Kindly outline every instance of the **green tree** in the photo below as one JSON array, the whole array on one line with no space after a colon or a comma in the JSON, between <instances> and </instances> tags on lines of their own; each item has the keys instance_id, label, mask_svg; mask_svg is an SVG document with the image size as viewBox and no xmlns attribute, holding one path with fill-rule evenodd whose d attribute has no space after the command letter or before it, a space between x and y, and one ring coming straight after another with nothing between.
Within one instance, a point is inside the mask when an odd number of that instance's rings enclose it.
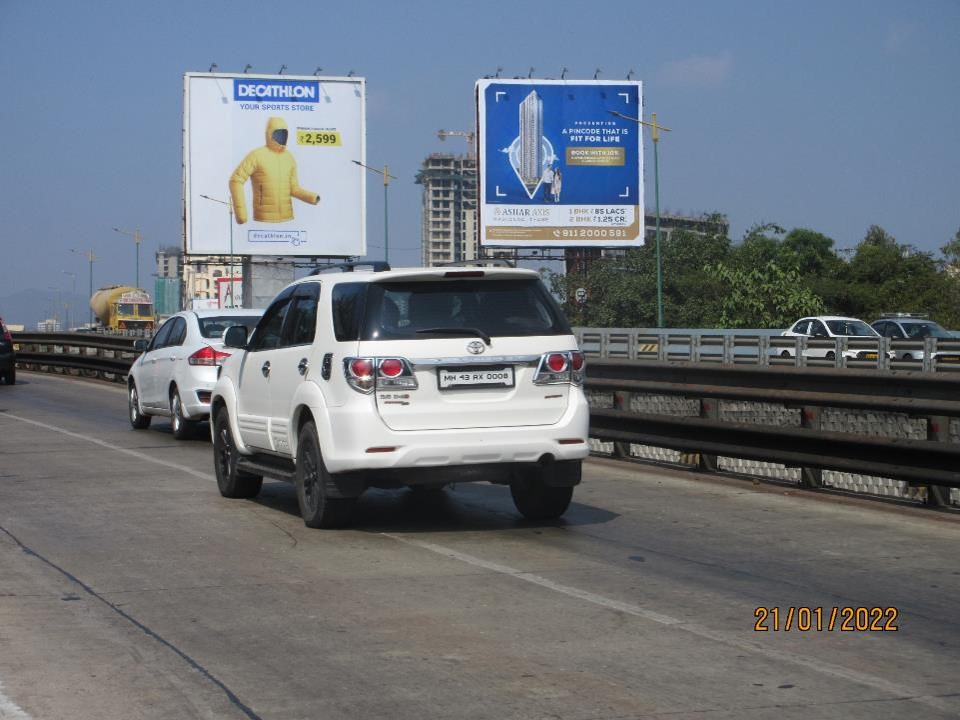
<instances>
[{"instance_id":1,"label":"green tree","mask_svg":"<svg viewBox=\"0 0 960 720\"><path fill-rule=\"evenodd\" d=\"M796 228L786 233L781 243L779 256L782 264L795 267L803 277L835 272L841 263L834 250L834 242L831 238L812 230L801 228Z\"/></svg>"},{"instance_id":2,"label":"green tree","mask_svg":"<svg viewBox=\"0 0 960 720\"><path fill-rule=\"evenodd\" d=\"M948 242L940 249L945 259L947 264L955 267L960 266L960 229L955 234L953 239Z\"/></svg>"},{"instance_id":3,"label":"green tree","mask_svg":"<svg viewBox=\"0 0 960 720\"><path fill-rule=\"evenodd\" d=\"M747 230L741 243L732 250L731 266L746 272L754 268L766 266L768 263L777 261L780 253L780 239L776 236L784 234L785 230L774 223L761 223L753 226Z\"/></svg>"},{"instance_id":4,"label":"green tree","mask_svg":"<svg viewBox=\"0 0 960 720\"><path fill-rule=\"evenodd\" d=\"M681 230L672 233L668 242L662 246L662 264L664 279L664 310L665 322L668 326L683 328L716 327L720 320L720 305L724 292L723 286L717 279L707 275L702 271L705 266L722 262L728 258L731 248L730 239L724 234L705 235Z\"/></svg>"},{"instance_id":5,"label":"green tree","mask_svg":"<svg viewBox=\"0 0 960 720\"><path fill-rule=\"evenodd\" d=\"M785 269L772 260L764 266L747 269L729 266L719 263L705 268L706 272L722 282L728 291L721 302L720 323L727 328L771 328L786 327L800 316L823 313L823 304L821 299L804 286L800 273L794 268Z\"/></svg>"},{"instance_id":6,"label":"green tree","mask_svg":"<svg viewBox=\"0 0 960 720\"><path fill-rule=\"evenodd\" d=\"M871 225L868 230L866 235L859 245L861 246L884 247L897 247L897 241L882 228L876 225Z\"/></svg>"}]
</instances>

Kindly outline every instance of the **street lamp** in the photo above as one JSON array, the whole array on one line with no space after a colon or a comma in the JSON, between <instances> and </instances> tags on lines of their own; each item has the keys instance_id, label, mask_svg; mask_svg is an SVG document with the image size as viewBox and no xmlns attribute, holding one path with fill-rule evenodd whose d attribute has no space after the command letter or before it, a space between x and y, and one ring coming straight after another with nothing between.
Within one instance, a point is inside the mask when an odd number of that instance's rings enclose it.
<instances>
[{"instance_id":1,"label":"street lamp","mask_svg":"<svg viewBox=\"0 0 960 720\"><path fill-rule=\"evenodd\" d=\"M658 145L660 129L669 133L669 128L657 124L657 113L651 113L652 122L646 122L638 118L634 118L615 111L609 110L610 114L635 122L642 126L651 127L654 153L655 187L656 239L656 263L657 297L657 327L662 328L664 324L662 294L661 247L659 195Z\"/></svg>"},{"instance_id":2,"label":"street lamp","mask_svg":"<svg viewBox=\"0 0 960 720\"><path fill-rule=\"evenodd\" d=\"M135 287L140 289L140 284L139 280L140 276L140 246L142 239L139 229L136 229L131 232L115 227L112 229L119 233L132 237L134 240L136 248L136 271L135 275L136 281Z\"/></svg>"},{"instance_id":3,"label":"street lamp","mask_svg":"<svg viewBox=\"0 0 960 720\"><path fill-rule=\"evenodd\" d=\"M357 160L352 160L353 163L359 166L382 176L384 189L384 240L385 262L389 263L388 217L388 189L389 181L396 178L389 174L387 165L385 163L382 170L369 166Z\"/></svg>"},{"instance_id":4,"label":"street lamp","mask_svg":"<svg viewBox=\"0 0 960 720\"><path fill-rule=\"evenodd\" d=\"M71 324L71 318L73 314L73 305L76 293L76 281L77 275L76 273L64 270L62 273L72 277L72 292L68 306L67 315L67 328L69 331Z\"/></svg>"},{"instance_id":5,"label":"street lamp","mask_svg":"<svg viewBox=\"0 0 960 720\"><path fill-rule=\"evenodd\" d=\"M228 271L229 277L229 282L231 306L234 307L233 299L234 295L233 291L234 287L234 255L233 232L233 208L232 203L203 194L199 194L200 197L220 204L226 206L228 214L230 262Z\"/></svg>"},{"instance_id":6,"label":"street lamp","mask_svg":"<svg viewBox=\"0 0 960 720\"><path fill-rule=\"evenodd\" d=\"M93 295L93 262L97 259L92 250L86 251L82 251L70 248L70 251L87 257L89 264L89 290L91 299ZM93 327L93 310L91 305L89 319L89 325Z\"/></svg>"},{"instance_id":7,"label":"street lamp","mask_svg":"<svg viewBox=\"0 0 960 720\"><path fill-rule=\"evenodd\" d=\"M62 297L62 289L54 286L48 286L47 290L55 291L57 295L56 303L53 310L52 317L54 325L53 328L53 332L59 332L62 330L60 312L63 308ZM51 295L51 304L53 304L53 298Z\"/></svg>"}]
</instances>

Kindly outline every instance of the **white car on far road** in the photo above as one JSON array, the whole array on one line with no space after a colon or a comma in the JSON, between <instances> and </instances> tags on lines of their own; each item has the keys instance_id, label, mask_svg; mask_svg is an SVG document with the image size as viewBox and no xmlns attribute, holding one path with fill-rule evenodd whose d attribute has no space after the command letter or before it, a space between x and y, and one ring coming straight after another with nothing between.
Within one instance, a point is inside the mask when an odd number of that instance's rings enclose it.
<instances>
[{"instance_id":1,"label":"white car on far road","mask_svg":"<svg viewBox=\"0 0 960 720\"><path fill-rule=\"evenodd\" d=\"M211 391L216 381L219 367L231 353L223 351L223 335L228 327L240 325L250 331L259 320L264 310L244 309L185 310L172 316L161 326L150 341L139 340L134 343L135 349L142 352L132 365L128 375L128 417L134 429L146 429L154 416L170 417L173 435L178 439L190 438L197 423L209 417Z\"/></svg>"},{"instance_id":2,"label":"white car on far road","mask_svg":"<svg viewBox=\"0 0 960 720\"><path fill-rule=\"evenodd\" d=\"M876 360L880 345L880 335L868 324L860 319L840 316L813 316L799 319L787 330L781 334L785 337L807 337L813 339L836 339L840 338L857 339L872 339L877 341L876 348L842 350L842 356L851 359ZM802 352L805 357L834 359L837 353L831 348L808 348ZM781 349L780 354L784 357L792 357L795 352L791 349Z\"/></svg>"}]
</instances>

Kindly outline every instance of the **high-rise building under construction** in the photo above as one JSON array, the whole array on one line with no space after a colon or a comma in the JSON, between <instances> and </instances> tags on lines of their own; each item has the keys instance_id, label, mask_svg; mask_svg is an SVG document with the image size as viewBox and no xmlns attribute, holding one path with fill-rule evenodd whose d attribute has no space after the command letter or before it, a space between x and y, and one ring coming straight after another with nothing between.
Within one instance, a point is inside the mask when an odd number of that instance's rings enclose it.
<instances>
[{"instance_id":1,"label":"high-rise building under construction","mask_svg":"<svg viewBox=\"0 0 960 720\"><path fill-rule=\"evenodd\" d=\"M477 163L472 154L461 155L434 153L424 159L415 181L423 187L421 225L421 261L424 266L435 266L444 263L475 259L478 255L476 225L477 219Z\"/></svg>"}]
</instances>

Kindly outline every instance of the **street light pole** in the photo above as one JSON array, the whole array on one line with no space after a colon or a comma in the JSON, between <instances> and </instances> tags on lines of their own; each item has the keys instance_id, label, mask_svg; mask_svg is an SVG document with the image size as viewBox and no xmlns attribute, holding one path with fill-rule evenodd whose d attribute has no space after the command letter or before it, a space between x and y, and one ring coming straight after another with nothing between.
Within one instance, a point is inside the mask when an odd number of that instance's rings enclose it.
<instances>
[{"instance_id":1,"label":"street light pole","mask_svg":"<svg viewBox=\"0 0 960 720\"><path fill-rule=\"evenodd\" d=\"M73 305L76 293L76 282L77 274L69 271L61 271L72 278L72 291L69 304L68 302L67 319L67 328L69 331L71 324L71 320L73 313Z\"/></svg>"},{"instance_id":2,"label":"street light pole","mask_svg":"<svg viewBox=\"0 0 960 720\"><path fill-rule=\"evenodd\" d=\"M209 196L201 193L200 197L226 206L228 215L229 241L229 252L230 256L228 272L231 307L235 307L234 296L234 253L233 230L233 208L232 203Z\"/></svg>"},{"instance_id":3,"label":"street light pole","mask_svg":"<svg viewBox=\"0 0 960 720\"><path fill-rule=\"evenodd\" d=\"M71 252L86 256L89 263L89 287L90 297L92 300L93 294L93 262L97 259L92 250L88 251L82 251L74 249L70 249ZM93 309L91 305L90 309L89 320L89 325L93 327Z\"/></svg>"},{"instance_id":4,"label":"street light pole","mask_svg":"<svg viewBox=\"0 0 960 720\"><path fill-rule=\"evenodd\" d=\"M658 328L662 328L664 324L662 293L661 235L660 220L659 191L658 146L659 137L658 133L659 127L656 120L656 113L651 113L652 121L652 136L654 155L655 185L655 205L656 227L655 233L656 251L657 289L657 316Z\"/></svg>"},{"instance_id":5,"label":"street light pole","mask_svg":"<svg viewBox=\"0 0 960 720\"><path fill-rule=\"evenodd\" d=\"M662 291L661 239L660 222L659 191L658 146L660 129L669 133L670 129L658 124L656 113L651 113L652 122L646 122L638 118L634 118L612 110L610 114L635 122L642 126L650 127L652 131L652 136L654 156L655 186L655 215L656 219L655 244L657 297L657 327L661 329L664 325Z\"/></svg>"},{"instance_id":6,"label":"street light pole","mask_svg":"<svg viewBox=\"0 0 960 720\"><path fill-rule=\"evenodd\" d=\"M396 178L388 173L388 165L384 164L382 171L356 160L351 161L359 166L382 176L384 189L384 240L385 262L389 263L389 246L388 223L388 191L389 181Z\"/></svg>"},{"instance_id":7,"label":"street light pole","mask_svg":"<svg viewBox=\"0 0 960 720\"><path fill-rule=\"evenodd\" d=\"M136 248L136 258L135 287L140 289L140 246L142 239L142 237L138 228L131 232L115 227L112 229L119 233L132 237L134 240Z\"/></svg>"}]
</instances>

